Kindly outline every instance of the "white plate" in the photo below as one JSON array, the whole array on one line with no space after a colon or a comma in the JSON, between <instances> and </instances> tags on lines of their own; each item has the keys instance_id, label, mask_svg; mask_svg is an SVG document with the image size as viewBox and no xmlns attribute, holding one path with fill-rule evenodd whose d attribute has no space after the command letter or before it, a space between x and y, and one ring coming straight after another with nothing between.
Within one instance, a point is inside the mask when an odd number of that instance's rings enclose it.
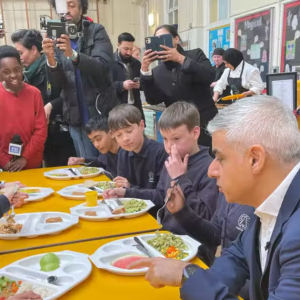
<instances>
[{"instance_id":1,"label":"white plate","mask_svg":"<svg viewBox=\"0 0 300 300\"><path fill-rule=\"evenodd\" d=\"M34 213L20 214L16 214L15 219L16 223L23 224L21 231L17 234L0 234L0 239L9 240L13 240L17 239L21 237L33 238L42 235L54 235L59 233L62 231L71 227L79 222L78 216L72 215L66 213L58 212L44 212L40 213ZM63 220L63 222L53 223L46 223L45 220L51 217L61 217ZM6 218L0 219L0 223L6 223Z\"/></svg>"},{"instance_id":2,"label":"white plate","mask_svg":"<svg viewBox=\"0 0 300 300\"><path fill-rule=\"evenodd\" d=\"M77 174L78 175L74 175L69 169L71 169L71 166L70 168L58 169L57 169L50 171L44 173L44 176L50 179L57 180L66 180L84 178L90 178L95 177L99 175L104 172L104 169L100 168L95 168L99 170L96 173L84 175L80 173L80 168L72 168ZM65 174L68 176L53 176L53 174Z\"/></svg>"},{"instance_id":3,"label":"white plate","mask_svg":"<svg viewBox=\"0 0 300 300\"><path fill-rule=\"evenodd\" d=\"M100 200L98 200L98 205L94 207L87 207L85 203L79 205L74 207L70 208L71 214L80 216L79 217L79 218L90 221L106 221L109 219L119 219L123 217L126 218L133 218L138 217L144 214L148 211L153 207L156 206L150 200L146 200L136 199L142 201L143 201L147 204L146 208L138 212L133 213L117 214L116 215L112 214L107 205L105 204ZM97 216L86 216L84 213L88 211L95 211L97 214ZM133 198L119 198L120 201L128 201L132 199ZM114 201L116 200L110 199L107 201Z\"/></svg>"},{"instance_id":4,"label":"white plate","mask_svg":"<svg viewBox=\"0 0 300 300\"><path fill-rule=\"evenodd\" d=\"M37 201L41 201L45 199L47 197L54 193L54 190L51 188L32 187L25 187L20 189L26 193L26 190L31 189L39 189L40 191L40 192L32 194L28 194L29 198L26 199L25 198L24 203Z\"/></svg>"},{"instance_id":5,"label":"white plate","mask_svg":"<svg viewBox=\"0 0 300 300\"><path fill-rule=\"evenodd\" d=\"M92 191L84 186L83 184L76 184L78 185L74 185L66 187L57 192L59 195L65 198L75 200L85 200L85 195L72 195L72 192L75 191L81 191L84 193L90 191ZM98 196L101 196L103 192L101 189L98 189Z\"/></svg>"},{"instance_id":6,"label":"white plate","mask_svg":"<svg viewBox=\"0 0 300 300\"><path fill-rule=\"evenodd\" d=\"M148 269L146 268L130 270L118 268L111 265L111 261L112 262L117 259L127 255L146 255L133 246L137 244L132 237L128 238L113 241L104 245L97 249L95 253L89 256L90 260L95 264L97 268L103 269L115 274L122 275L131 276L135 276L144 275ZM180 236L185 244L189 248L188 253L189 255L185 258L181 261L189 261L193 259L197 254L200 243L188 236L184 235L185 236ZM161 253L147 243L147 240L155 238L157 236L154 234L139 235L138 237L146 248L154 255L157 257L164 257Z\"/></svg>"},{"instance_id":7,"label":"white plate","mask_svg":"<svg viewBox=\"0 0 300 300\"><path fill-rule=\"evenodd\" d=\"M46 253L28 257L13 263L1 269L0 270L0 276L6 276L14 280L26 282L33 284L38 287L45 288L52 291L52 295L42 299L47 300L53 300L58 298L85 280L90 274L92 270L92 265L88 259L88 255L70 251L64 251L60 252L53 252L60 258L60 267L54 271L50 272L44 272L40 270L40 266L39 264L40 260ZM40 282L50 276L57 276L58 278L57 285Z\"/></svg>"}]
</instances>

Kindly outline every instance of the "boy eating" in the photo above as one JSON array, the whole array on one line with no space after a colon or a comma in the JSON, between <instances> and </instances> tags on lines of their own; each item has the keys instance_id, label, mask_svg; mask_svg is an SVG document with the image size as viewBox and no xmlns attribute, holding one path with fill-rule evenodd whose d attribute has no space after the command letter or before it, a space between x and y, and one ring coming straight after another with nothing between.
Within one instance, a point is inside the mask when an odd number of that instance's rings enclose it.
<instances>
[{"instance_id":1,"label":"boy eating","mask_svg":"<svg viewBox=\"0 0 300 300\"><path fill-rule=\"evenodd\" d=\"M145 125L140 111L134 106L127 104L123 104L116 107L110 111L108 121L108 126L116 140L122 149L119 154L117 171L118 177L115 178L116 186L121 188L125 187L130 188L130 187L151 189L155 189L159 180L160 174L165 162L167 155L162 144L156 141L147 138L144 134Z\"/></svg>"},{"instance_id":2,"label":"boy eating","mask_svg":"<svg viewBox=\"0 0 300 300\"><path fill-rule=\"evenodd\" d=\"M69 158L68 165L88 164L89 166L96 167L104 168L107 172L112 174L113 178L117 176L117 168L118 160L119 146L116 140L112 135L108 127L108 121L106 117L102 115L99 115L89 120L85 127L88 136L91 141L96 149L100 152L100 156L93 158L71 157Z\"/></svg>"},{"instance_id":3,"label":"boy eating","mask_svg":"<svg viewBox=\"0 0 300 300\"><path fill-rule=\"evenodd\" d=\"M209 220L212 216L216 208L218 193L218 189L215 179L212 179L207 176L208 169L212 159L209 153L209 148L199 146L197 142L200 134L200 116L198 110L194 105L184 102L176 102L168 107L163 113L158 124L161 134L164 140L164 147L169 156L161 173L160 179L156 189L138 189L133 187L124 189L120 188L105 191L104 197L108 198L117 197L133 197L152 200L157 207L162 207L164 204L164 199L172 180L176 180L183 191L186 200L186 204L198 215L205 219ZM172 214L165 208L162 213L161 220L164 228L177 234L186 234L185 230Z\"/></svg>"}]
</instances>

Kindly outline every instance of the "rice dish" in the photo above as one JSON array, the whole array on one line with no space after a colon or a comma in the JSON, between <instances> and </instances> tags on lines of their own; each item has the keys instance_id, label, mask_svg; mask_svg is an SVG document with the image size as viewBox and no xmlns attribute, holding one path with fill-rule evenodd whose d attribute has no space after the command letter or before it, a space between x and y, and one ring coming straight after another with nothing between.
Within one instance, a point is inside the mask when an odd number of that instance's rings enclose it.
<instances>
[{"instance_id":1,"label":"rice dish","mask_svg":"<svg viewBox=\"0 0 300 300\"><path fill-rule=\"evenodd\" d=\"M41 296L43 299L51 296L55 293L54 291L47 288L42 287L28 282L22 282L22 283L18 290L17 294L23 293L28 291L32 291L37 294Z\"/></svg>"}]
</instances>

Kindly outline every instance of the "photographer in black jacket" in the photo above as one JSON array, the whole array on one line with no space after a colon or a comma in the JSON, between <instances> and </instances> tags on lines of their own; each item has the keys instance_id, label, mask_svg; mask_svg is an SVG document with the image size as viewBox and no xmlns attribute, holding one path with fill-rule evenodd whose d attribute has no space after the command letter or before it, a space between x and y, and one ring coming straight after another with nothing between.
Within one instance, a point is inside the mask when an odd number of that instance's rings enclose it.
<instances>
[{"instance_id":1,"label":"photographer in black jacket","mask_svg":"<svg viewBox=\"0 0 300 300\"><path fill-rule=\"evenodd\" d=\"M99 114L103 114L107 116L110 110L118 104L114 88L110 71L110 65L112 61L113 52L112 45L106 31L102 25L94 23L91 19L82 16L87 13L88 5L88 0L67 0L68 12L66 16L67 22L76 24L79 33L77 38L71 40L69 35L60 35L55 41L46 37L43 41L43 49L47 57L51 81L54 87L58 86L62 88L61 96L63 99L63 114L70 127L70 133L73 140L78 157L95 157L99 154L88 138L84 129L84 126L90 118L94 117ZM50 4L55 8L55 0L49 0Z\"/></svg>"},{"instance_id":2,"label":"photographer in black jacket","mask_svg":"<svg viewBox=\"0 0 300 300\"><path fill-rule=\"evenodd\" d=\"M118 99L122 103L131 104L137 107L141 112L144 120L144 114L142 109L142 105L140 95L140 73L141 65L140 61L136 59L132 56L134 45L135 38L129 33L126 32L119 35L118 40L118 48L114 55L114 61L112 66L113 78Z\"/></svg>"},{"instance_id":3,"label":"photographer in black jacket","mask_svg":"<svg viewBox=\"0 0 300 300\"><path fill-rule=\"evenodd\" d=\"M215 77L215 72L210 62L205 55L203 51L199 48L193 50L185 51L179 44L180 38L175 27L168 25L163 25L156 28L155 35L158 36L165 34L171 34L173 37L173 48L162 46L165 51L155 52L150 49L145 52L142 60L141 73L141 80L147 103L152 104L165 103L167 107L173 103L181 100L195 104L200 112L200 120L201 132L199 140L199 144L211 148L211 138L206 131L206 127L209 121L214 118L218 111L212 98L210 90L210 86ZM160 59L162 63L150 71L150 65L155 59Z\"/></svg>"},{"instance_id":4,"label":"photographer in black jacket","mask_svg":"<svg viewBox=\"0 0 300 300\"><path fill-rule=\"evenodd\" d=\"M68 131L68 127L64 123L61 117L63 100L60 96L61 89L52 87L47 77L47 72L46 57L42 50L42 41L43 39L40 32L36 30L21 29L14 32L11 37L12 41L19 53L24 69L24 81L34 86L39 89L42 95L46 115L48 123L48 137L45 144L44 159L45 167L62 166L67 165L68 159L70 155L74 155L75 151L73 143Z\"/></svg>"}]
</instances>

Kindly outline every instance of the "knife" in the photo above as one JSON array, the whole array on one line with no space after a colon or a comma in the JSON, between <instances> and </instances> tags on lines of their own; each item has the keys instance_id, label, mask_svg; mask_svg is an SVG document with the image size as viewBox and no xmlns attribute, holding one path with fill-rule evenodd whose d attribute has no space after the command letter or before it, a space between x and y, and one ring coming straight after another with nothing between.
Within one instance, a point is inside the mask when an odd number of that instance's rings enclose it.
<instances>
[{"instance_id":1,"label":"knife","mask_svg":"<svg viewBox=\"0 0 300 300\"><path fill-rule=\"evenodd\" d=\"M140 240L138 237L134 237L134 241L139 245L148 256L152 258L156 256L152 254L144 245Z\"/></svg>"}]
</instances>

